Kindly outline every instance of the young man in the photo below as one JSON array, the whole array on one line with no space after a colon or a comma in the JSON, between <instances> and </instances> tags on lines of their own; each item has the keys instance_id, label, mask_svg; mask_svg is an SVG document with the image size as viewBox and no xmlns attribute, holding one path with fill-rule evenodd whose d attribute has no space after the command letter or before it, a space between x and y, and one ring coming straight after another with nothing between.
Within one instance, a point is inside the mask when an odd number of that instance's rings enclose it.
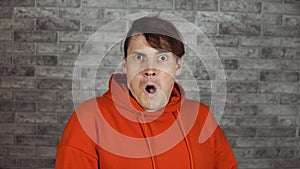
<instances>
[{"instance_id":1,"label":"young man","mask_svg":"<svg viewBox=\"0 0 300 169\"><path fill-rule=\"evenodd\" d=\"M217 124L208 108L204 105L186 98L183 88L175 81L175 77L181 73L182 67L182 57L184 53L184 46L181 40L180 34L173 24L157 17L143 17L133 22L124 44L124 58L122 64L123 74L113 74L109 83L109 89L103 96L86 101L79 106L73 114L68 123L57 149L56 169L78 168L93 169L99 168L104 169L182 169L237 169L237 164L231 149L224 134ZM208 139L203 142L199 141L200 133L209 133L208 129L203 127L207 120L213 130Z\"/></svg>"}]
</instances>

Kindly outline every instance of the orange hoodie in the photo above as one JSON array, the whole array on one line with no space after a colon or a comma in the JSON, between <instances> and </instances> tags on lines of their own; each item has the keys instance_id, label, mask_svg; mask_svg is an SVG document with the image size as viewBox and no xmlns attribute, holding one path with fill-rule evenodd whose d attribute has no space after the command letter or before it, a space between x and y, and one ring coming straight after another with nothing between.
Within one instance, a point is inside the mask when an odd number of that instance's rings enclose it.
<instances>
[{"instance_id":1,"label":"orange hoodie","mask_svg":"<svg viewBox=\"0 0 300 169\"><path fill-rule=\"evenodd\" d=\"M71 117L65 129L64 133L58 146L55 169L72 169L76 168L81 169L146 169L237 169L237 164L235 158L226 138L221 129L215 121L207 106L191 100L186 99L183 89L175 82L169 102L164 109L153 112L146 112L130 94L126 86L126 77L123 75L113 75L110 80L109 85L109 90L101 97L83 102L78 107ZM200 134L204 138L204 142L199 140Z\"/></svg>"}]
</instances>

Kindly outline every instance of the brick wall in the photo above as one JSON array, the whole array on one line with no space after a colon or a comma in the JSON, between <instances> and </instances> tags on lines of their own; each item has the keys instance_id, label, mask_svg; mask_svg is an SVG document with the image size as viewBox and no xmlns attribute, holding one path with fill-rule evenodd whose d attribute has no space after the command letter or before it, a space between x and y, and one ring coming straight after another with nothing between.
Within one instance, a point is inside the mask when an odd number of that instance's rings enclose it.
<instances>
[{"instance_id":1,"label":"brick wall","mask_svg":"<svg viewBox=\"0 0 300 169\"><path fill-rule=\"evenodd\" d=\"M224 114L220 123L232 146L240 167L245 169L300 168L300 59L300 4L298 0L151 0L135 0L0 0L0 168L54 168L56 148L65 125L73 110L72 93L72 80L74 63L84 43L97 29L113 20L128 14L147 11L162 11L184 18L198 26L205 32L217 49L225 68L227 79L227 102ZM205 102L209 102L209 79L202 69L198 71L202 61L185 60L198 73L196 79L200 86L200 93ZM108 78L119 62L108 57L103 63L103 77ZM106 81L97 78L97 94L103 93L106 89ZM73 87L89 91L89 86L82 85L80 81L76 81ZM184 77L180 81L187 86L187 92L196 93ZM82 71L80 76L84 76L89 73L88 69ZM118 57L121 53L115 50L114 56ZM195 41L201 40L196 37Z\"/></svg>"}]
</instances>

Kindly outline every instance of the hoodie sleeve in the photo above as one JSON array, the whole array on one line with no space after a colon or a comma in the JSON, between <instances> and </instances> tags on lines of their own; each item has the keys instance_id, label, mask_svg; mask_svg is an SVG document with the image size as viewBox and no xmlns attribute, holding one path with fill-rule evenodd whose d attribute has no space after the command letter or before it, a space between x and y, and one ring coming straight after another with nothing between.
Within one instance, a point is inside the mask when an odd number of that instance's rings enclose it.
<instances>
[{"instance_id":1,"label":"hoodie sleeve","mask_svg":"<svg viewBox=\"0 0 300 169\"><path fill-rule=\"evenodd\" d=\"M95 169L99 168L99 160L97 151L93 142L89 138L83 130L77 118L76 113L73 113L64 131L64 133L61 139L57 149L55 169L83 169L81 168L88 169Z\"/></svg>"},{"instance_id":2,"label":"hoodie sleeve","mask_svg":"<svg viewBox=\"0 0 300 169\"><path fill-rule=\"evenodd\" d=\"M237 169L238 167L237 163L231 148L223 132L219 126L217 126L214 136L215 150L215 169L225 169L223 168L230 169Z\"/></svg>"}]
</instances>

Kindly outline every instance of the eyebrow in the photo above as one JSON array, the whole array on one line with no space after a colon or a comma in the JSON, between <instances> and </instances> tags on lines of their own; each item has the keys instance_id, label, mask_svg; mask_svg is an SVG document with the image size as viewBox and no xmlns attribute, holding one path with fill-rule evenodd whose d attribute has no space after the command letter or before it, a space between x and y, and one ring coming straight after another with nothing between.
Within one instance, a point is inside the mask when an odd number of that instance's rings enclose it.
<instances>
[{"instance_id":1,"label":"eyebrow","mask_svg":"<svg viewBox=\"0 0 300 169\"><path fill-rule=\"evenodd\" d=\"M155 54L166 53L173 53L164 49L158 49L157 53L156 51ZM140 51L138 51L136 50L131 53L135 54L139 54L143 56L146 56L146 54Z\"/></svg>"}]
</instances>

